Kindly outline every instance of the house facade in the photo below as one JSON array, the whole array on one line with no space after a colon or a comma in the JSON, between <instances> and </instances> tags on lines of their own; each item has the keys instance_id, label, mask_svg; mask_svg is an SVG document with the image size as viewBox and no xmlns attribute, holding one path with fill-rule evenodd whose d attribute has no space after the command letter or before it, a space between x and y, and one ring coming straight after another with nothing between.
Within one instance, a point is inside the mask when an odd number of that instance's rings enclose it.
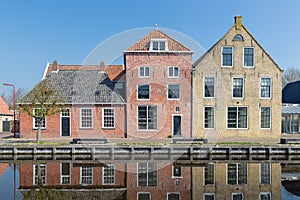
<instances>
[{"instance_id":1,"label":"house facade","mask_svg":"<svg viewBox=\"0 0 300 200\"><path fill-rule=\"evenodd\" d=\"M13 113L9 108L9 107L2 97L0 97L0 132L10 132L11 130L11 121L13 121Z\"/></svg>"},{"instance_id":2,"label":"house facade","mask_svg":"<svg viewBox=\"0 0 300 200\"><path fill-rule=\"evenodd\" d=\"M193 84L193 136L208 138L208 142L227 141L244 141L251 140L268 139L276 141L280 138L281 105L282 71L269 55L249 32L242 23L242 16L236 16L234 24L226 34L201 57L194 63Z\"/></svg>"},{"instance_id":3,"label":"house facade","mask_svg":"<svg viewBox=\"0 0 300 200\"><path fill-rule=\"evenodd\" d=\"M169 136L176 137L182 137L189 138L191 135L191 81L192 59L192 51L164 33L159 30L155 29L139 41L130 47L124 52L124 56L126 71L126 88L127 110L127 131L128 137L148 137L165 138Z\"/></svg>"}]
</instances>

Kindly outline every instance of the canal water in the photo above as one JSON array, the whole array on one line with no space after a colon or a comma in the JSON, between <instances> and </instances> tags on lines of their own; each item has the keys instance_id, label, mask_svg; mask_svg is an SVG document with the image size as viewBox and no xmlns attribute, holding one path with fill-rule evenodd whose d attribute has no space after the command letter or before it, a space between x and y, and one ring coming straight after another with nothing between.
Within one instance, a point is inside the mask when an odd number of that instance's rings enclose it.
<instances>
[{"instance_id":1,"label":"canal water","mask_svg":"<svg viewBox=\"0 0 300 200\"><path fill-rule=\"evenodd\" d=\"M0 199L6 200L15 199L69 199L73 200L84 199L103 199L108 200L112 199L145 200L158 200L162 199L173 200L186 200L193 199L197 200L226 199L230 200L249 199L267 200L271 199L276 200L300 200L300 165L295 161L280 161L260 160L259 162L238 160L236 161L225 161L219 160L211 162L210 161L192 162L182 162L178 160L170 162L150 160L140 160L120 161L112 160L109 162L83 160L74 161L70 160L38 160L33 161L27 160L20 160L9 163L0 162Z\"/></svg>"}]
</instances>

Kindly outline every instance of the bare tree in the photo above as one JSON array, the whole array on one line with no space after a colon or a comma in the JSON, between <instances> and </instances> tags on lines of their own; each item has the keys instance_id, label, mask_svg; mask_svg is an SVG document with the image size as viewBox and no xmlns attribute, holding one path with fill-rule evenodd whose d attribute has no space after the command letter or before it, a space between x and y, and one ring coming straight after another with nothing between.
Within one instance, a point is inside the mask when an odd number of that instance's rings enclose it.
<instances>
[{"instance_id":1,"label":"bare tree","mask_svg":"<svg viewBox=\"0 0 300 200\"><path fill-rule=\"evenodd\" d=\"M11 109L13 106L14 101L13 96L14 95L6 95L6 93L4 92L2 92L1 97L2 97ZM25 89L23 88L18 88L16 92L16 99L18 103L26 94L27 93Z\"/></svg>"},{"instance_id":2,"label":"bare tree","mask_svg":"<svg viewBox=\"0 0 300 200\"><path fill-rule=\"evenodd\" d=\"M283 89L288 83L300 80L300 69L299 69L295 67L291 67L287 69L286 69L284 73L283 74L282 79L282 83Z\"/></svg>"},{"instance_id":3,"label":"bare tree","mask_svg":"<svg viewBox=\"0 0 300 200\"><path fill-rule=\"evenodd\" d=\"M63 101L64 103L64 99L63 99L55 86L55 84L45 79L37 85L21 100L21 104L20 106L22 111L35 119L37 123L37 136L36 141L40 143L41 130L43 123L44 119L48 116L54 115L60 112L60 111L64 106Z\"/></svg>"}]
</instances>

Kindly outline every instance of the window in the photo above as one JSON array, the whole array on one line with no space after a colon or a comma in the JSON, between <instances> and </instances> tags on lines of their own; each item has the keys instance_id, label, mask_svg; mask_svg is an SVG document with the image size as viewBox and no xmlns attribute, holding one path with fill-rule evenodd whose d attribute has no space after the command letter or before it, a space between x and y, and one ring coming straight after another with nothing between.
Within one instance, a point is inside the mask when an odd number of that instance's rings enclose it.
<instances>
[{"instance_id":1,"label":"window","mask_svg":"<svg viewBox=\"0 0 300 200\"><path fill-rule=\"evenodd\" d=\"M172 176L175 177L182 177L182 168L183 167L179 166L172 165Z\"/></svg>"},{"instance_id":2,"label":"window","mask_svg":"<svg viewBox=\"0 0 300 200\"><path fill-rule=\"evenodd\" d=\"M180 200L180 193L168 193L167 196L167 200Z\"/></svg>"},{"instance_id":3,"label":"window","mask_svg":"<svg viewBox=\"0 0 300 200\"><path fill-rule=\"evenodd\" d=\"M80 184L84 184L88 185L89 184L93 184L93 167L80 167Z\"/></svg>"},{"instance_id":4,"label":"window","mask_svg":"<svg viewBox=\"0 0 300 200\"><path fill-rule=\"evenodd\" d=\"M102 175L103 179L103 184L115 184L115 165L113 164L109 164L103 167L103 175L102 173L103 177Z\"/></svg>"},{"instance_id":5,"label":"window","mask_svg":"<svg viewBox=\"0 0 300 200\"><path fill-rule=\"evenodd\" d=\"M150 67L146 66L141 66L143 67L139 67L139 77L143 77L147 78L150 77Z\"/></svg>"},{"instance_id":6,"label":"window","mask_svg":"<svg viewBox=\"0 0 300 200\"><path fill-rule=\"evenodd\" d=\"M270 163L260 163L260 184L271 184L271 167Z\"/></svg>"},{"instance_id":7,"label":"window","mask_svg":"<svg viewBox=\"0 0 300 200\"><path fill-rule=\"evenodd\" d=\"M232 196L232 200L243 200L243 193L233 193Z\"/></svg>"},{"instance_id":8,"label":"window","mask_svg":"<svg viewBox=\"0 0 300 200\"><path fill-rule=\"evenodd\" d=\"M138 85L138 99L144 99L149 100L150 98L150 85Z\"/></svg>"},{"instance_id":9,"label":"window","mask_svg":"<svg viewBox=\"0 0 300 200\"><path fill-rule=\"evenodd\" d=\"M168 85L168 99L180 99L180 85Z\"/></svg>"},{"instance_id":10,"label":"window","mask_svg":"<svg viewBox=\"0 0 300 200\"><path fill-rule=\"evenodd\" d=\"M141 186L148 187L153 187L157 186L157 176L158 178L157 169L157 163L138 163L138 187L143 187Z\"/></svg>"},{"instance_id":11,"label":"window","mask_svg":"<svg viewBox=\"0 0 300 200\"><path fill-rule=\"evenodd\" d=\"M93 126L93 115L92 108L81 108L81 116L80 127L83 128L92 128Z\"/></svg>"},{"instance_id":12,"label":"window","mask_svg":"<svg viewBox=\"0 0 300 200\"><path fill-rule=\"evenodd\" d=\"M71 182L71 176L70 163L60 163L60 183L63 184L70 184Z\"/></svg>"},{"instance_id":13,"label":"window","mask_svg":"<svg viewBox=\"0 0 300 200\"><path fill-rule=\"evenodd\" d=\"M233 39L235 41L243 41L244 40L242 35L240 34L236 34Z\"/></svg>"},{"instance_id":14,"label":"window","mask_svg":"<svg viewBox=\"0 0 300 200\"><path fill-rule=\"evenodd\" d=\"M202 199L207 200L215 200L215 194L213 193L204 193L204 198Z\"/></svg>"},{"instance_id":15,"label":"window","mask_svg":"<svg viewBox=\"0 0 300 200\"><path fill-rule=\"evenodd\" d=\"M39 124L39 120L38 120L35 118L33 118L33 128L36 129L37 129ZM41 128L44 129L46 128L46 120L47 119L43 118L41 120ZM34 111L34 115L35 114L41 111L41 109L39 108L34 108L33 113Z\"/></svg>"},{"instance_id":16,"label":"window","mask_svg":"<svg viewBox=\"0 0 300 200\"><path fill-rule=\"evenodd\" d=\"M227 165L227 184L232 185L238 185L247 184L247 163L230 163L228 164Z\"/></svg>"},{"instance_id":17,"label":"window","mask_svg":"<svg viewBox=\"0 0 300 200\"><path fill-rule=\"evenodd\" d=\"M267 192L262 192L264 193L260 193L260 200L271 200L271 193Z\"/></svg>"},{"instance_id":18,"label":"window","mask_svg":"<svg viewBox=\"0 0 300 200\"><path fill-rule=\"evenodd\" d=\"M150 46L150 51L168 51L167 39L162 38L158 38L156 39L151 39Z\"/></svg>"},{"instance_id":19,"label":"window","mask_svg":"<svg viewBox=\"0 0 300 200\"><path fill-rule=\"evenodd\" d=\"M244 67L253 67L254 65L254 48L252 47L245 47L244 50Z\"/></svg>"},{"instance_id":20,"label":"window","mask_svg":"<svg viewBox=\"0 0 300 200\"><path fill-rule=\"evenodd\" d=\"M141 192L137 193L137 200L151 200L151 194L148 192Z\"/></svg>"},{"instance_id":21,"label":"window","mask_svg":"<svg viewBox=\"0 0 300 200\"><path fill-rule=\"evenodd\" d=\"M204 97L211 98L215 97L214 91L215 89L214 78L209 78L205 77L204 80Z\"/></svg>"},{"instance_id":22,"label":"window","mask_svg":"<svg viewBox=\"0 0 300 200\"><path fill-rule=\"evenodd\" d=\"M204 107L204 128L214 128L214 107Z\"/></svg>"},{"instance_id":23,"label":"window","mask_svg":"<svg viewBox=\"0 0 300 200\"><path fill-rule=\"evenodd\" d=\"M179 67L175 66L176 67L169 67L168 70L168 77L171 78L178 78L179 76Z\"/></svg>"},{"instance_id":24,"label":"window","mask_svg":"<svg viewBox=\"0 0 300 200\"><path fill-rule=\"evenodd\" d=\"M283 128L282 129L283 133L299 133L299 115L284 115L282 118L282 124Z\"/></svg>"},{"instance_id":25,"label":"window","mask_svg":"<svg viewBox=\"0 0 300 200\"><path fill-rule=\"evenodd\" d=\"M271 108L269 107L261 107L261 115L260 120L261 118L260 128L265 129L270 129L271 127Z\"/></svg>"},{"instance_id":26,"label":"window","mask_svg":"<svg viewBox=\"0 0 300 200\"><path fill-rule=\"evenodd\" d=\"M40 181L42 185L46 185L46 164L37 164L39 165L34 164L33 167L33 177L34 175L33 180L33 185L38 185L38 184ZM39 171L40 173L40 179L39 176Z\"/></svg>"},{"instance_id":27,"label":"window","mask_svg":"<svg viewBox=\"0 0 300 200\"><path fill-rule=\"evenodd\" d=\"M232 96L234 98L243 98L244 89L244 85L243 81L244 82L243 78L233 78L232 89L232 93L233 91Z\"/></svg>"},{"instance_id":28,"label":"window","mask_svg":"<svg viewBox=\"0 0 300 200\"><path fill-rule=\"evenodd\" d=\"M271 98L271 78L261 78L260 83L260 97L263 98Z\"/></svg>"},{"instance_id":29,"label":"window","mask_svg":"<svg viewBox=\"0 0 300 200\"><path fill-rule=\"evenodd\" d=\"M212 163L208 163L204 168L204 185L213 185L214 183L214 164Z\"/></svg>"},{"instance_id":30,"label":"window","mask_svg":"<svg viewBox=\"0 0 300 200\"><path fill-rule=\"evenodd\" d=\"M227 67L232 67L233 65L233 48L231 47L222 47L222 66Z\"/></svg>"},{"instance_id":31,"label":"window","mask_svg":"<svg viewBox=\"0 0 300 200\"><path fill-rule=\"evenodd\" d=\"M156 130L157 128L157 107L155 106L138 106L138 130Z\"/></svg>"},{"instance_id":32,"label":"window","mask_svg":"<svg viewBox=\"0 0 300 200\"><path fill-rule=\"evenodd\" d=\"M102 111L102 128L115 128L115 109L113 108L103 108Z\"/></svg>"},{"instance_id":33,"label":"window","mask_svg":"<svg viewBox=\"0 0 300 200\"><path fill-rule=\"evenodd\" d=\"M248 120L247 113L247 107L228 107L227 110L227 127L228 129L235 128L247 128L247 118Z\"/></svg>"}]
</instances>

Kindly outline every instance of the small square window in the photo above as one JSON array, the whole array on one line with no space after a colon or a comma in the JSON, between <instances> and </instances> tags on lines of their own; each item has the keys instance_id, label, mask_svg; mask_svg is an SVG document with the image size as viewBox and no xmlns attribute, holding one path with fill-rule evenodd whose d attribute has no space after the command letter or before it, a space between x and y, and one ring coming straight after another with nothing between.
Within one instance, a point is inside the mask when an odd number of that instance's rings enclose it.
<instances>
[{"instance_id":1,"label":"small square window","mask_svg":"<svg viewBox=\"0 0 300 200\"><path fill-rule=\"evenodd\" d=\"M140 99L149 100L150 98L150 85L138 85L138 99Z\"/></svg>"},{"instance_id":2,"label":"small square window","mask_svg":"<svg viewBox=\"0 0 300 200\"><path fill-rule=\"evenodd\" d=\"M175 66L176 67L169 67L168 70L168 77L171 78L178 78L179 76L179 67Z\"/></svg>"},{"instance_id":3,"label":"small square window","mask_svg":"<svg viewBox=\"0 0 300 200\"><path fill-rule=\"evenodd\" d=\"M173 165L172 167L173 171L172 173L173 177L182 177L182 167L181 166L177 166Z\"/></svg>"},{"instance_id":4,"label":"small square window","mask_svg":"<svg viewBox=\"0 0 300 200\"><path fill-rule=\"evenodd\" d=\"M146 66L141 66L143 67L139 67L139 77L143 77L146 78L150 77L150 67Z\"/></svg>"},{"instance_id":5,"label":"small square window","mask_svg":"<svg viewBox=\"0 0 300 200\"><path fill-rule=\"evenodd\" d=\"M180 85L168 85L168 99L180 99Z\"/></svg>"}]
</instances>

